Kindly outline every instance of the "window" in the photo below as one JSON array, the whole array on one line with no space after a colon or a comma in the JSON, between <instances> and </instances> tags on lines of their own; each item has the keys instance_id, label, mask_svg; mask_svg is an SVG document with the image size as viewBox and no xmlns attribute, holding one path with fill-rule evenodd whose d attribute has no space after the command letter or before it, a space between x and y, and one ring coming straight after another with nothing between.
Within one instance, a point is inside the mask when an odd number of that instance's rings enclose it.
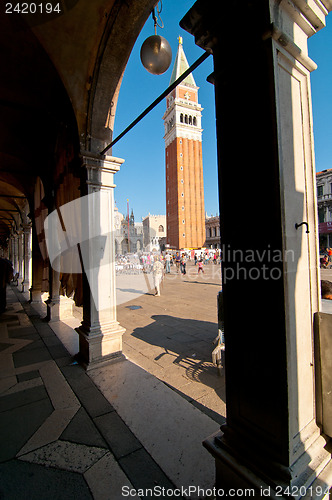
<instances>
[{"instance_id":1,"label":"window","mask_svg":"<svg viewBox=\"0 0 332 500\"><path fill-rule=\"evenodd\" d=\"M319 185L321 186L317 186L317 196L319 197L323 196L323 185Z\"/></svg>"},{"instance_id":2,"label":"window","mask_svg":"<svg viewBox=\"0 0 332 500\"><path fill-rule=\"evenodd\" d=\"M163 225L160 225L158 229L159 232L164 232L164 228Z\"/></svg>"},{"instance_id":3,"label":"window","mask_svg":"<svg viewBox=\"0 0 332 500\"><path fill-rule=\"evenodd\" d=\"M189 116L189 124L192 125L192 116Z\"/></svg>"},{"instance_id":4,"label":"window","mask_svg":"<svg viewBox=\"0 0 332 500\"><path fill-rule=\"evenodd\" d=\"M183 115L181 112L180 117L180 122L183 123Z\"/></svg>"},{"instance_id":5,"label":"window","mask_svg":"<svg viewBox=\"0 0 332 500\"><path fill-rule=\"evenodd\" d=\"M193 125L196 126L197 126L197 120L195 116L193 119Z\"/></svg>"},{"instance_id":6,"label":"window","mask_svg":"<svg viewBox=\"0 0 332 500\"><path fill-rule=\"evenodd\" d=\"M323 208L319 208L318 212L319 218L319 223L321 223L325 222L325 209Z\"/></svg>"},{"instance_id":7,"label":"window","mask_svg":"<svg viewBox=\"0 0 332 500\"><path fill-rule=\"evenodd\" d=\"M183 218L182 223L183 224L185 224L185 220Z\"/></svg>"}]
</instances>

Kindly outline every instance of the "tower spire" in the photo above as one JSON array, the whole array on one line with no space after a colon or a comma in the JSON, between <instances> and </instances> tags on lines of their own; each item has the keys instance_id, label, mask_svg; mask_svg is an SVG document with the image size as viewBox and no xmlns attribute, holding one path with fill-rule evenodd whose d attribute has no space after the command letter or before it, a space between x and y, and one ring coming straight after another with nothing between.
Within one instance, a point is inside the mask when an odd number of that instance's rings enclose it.
<instances>
[{"instance_id":1,"label":"tower spire","mask_svg":"<svg viewBox=\"0 0 332 500\"><path fill-rule=\"evenodd\" d=\"M170 81L170 85L186 71L189 67L189 66L183 47L183 40L181 36L179 36L178 39L179 42L178 49L174 64ZM196 84L192 74L189 74L181 83L181 85L193 86L196 87Z\"/></svg>"}]
</instances>

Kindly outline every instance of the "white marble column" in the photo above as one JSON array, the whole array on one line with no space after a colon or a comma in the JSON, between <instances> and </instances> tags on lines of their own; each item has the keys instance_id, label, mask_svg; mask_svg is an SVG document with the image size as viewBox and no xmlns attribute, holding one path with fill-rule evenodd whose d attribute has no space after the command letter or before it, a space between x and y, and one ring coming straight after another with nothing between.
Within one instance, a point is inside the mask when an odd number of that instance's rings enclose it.
<instances>
[{"instance_id":1,"label":"white marble column","mask_svg":"<svg viewBox=\"0 0 332 500\"><path fill-rule=\"evenodd\" d=\"M317 66L308 56L307 38L325 26L325 17L332 8L330 1L309 2L300 0L287 1L267 0L259 2L229 0L222 5L220 17L214 15L220 5L218 1L198 0L180 24L195 36L197 44L213 53L214 63L213 81L215 85L220 196L221 236L224 245L223 264L223 293L225 336L226 404L227 422L218 434L204 443L216 459L217 483L219 488L253 487L257 496L263 495L262 488L273 498L289 494L299 498L307 492L313 498L322 498L318 493L329 489L332 484L331 439L323 434L316 420L316 402L314 340L314 318L320 307L318 233L310 81L310 74ZM233 186L241 203L234 203ZM243 205L247 212L243 218Z\"/></svg>"},{"instance_id":2,"label":"white marble column","mask_svg":"<svg viewBox=\"0 0 332 500\"><path fill-rule=\"evenodd\" d=\"M83 166L86 170L87 175L85 196L82 200L81 212L82 211L83 240L80 245L80 256L84 266L83 295L83 319L82 324L77 330L80 340L80 357L83 363L88 369L100 364L107 363L111 360L122 357L122 336L125 330L118 323L116 313L115 262L114 219L114 174L118 172L124 160L113 157L100 157L87 153L83 153Z\"/></svg>"}]
</instances>

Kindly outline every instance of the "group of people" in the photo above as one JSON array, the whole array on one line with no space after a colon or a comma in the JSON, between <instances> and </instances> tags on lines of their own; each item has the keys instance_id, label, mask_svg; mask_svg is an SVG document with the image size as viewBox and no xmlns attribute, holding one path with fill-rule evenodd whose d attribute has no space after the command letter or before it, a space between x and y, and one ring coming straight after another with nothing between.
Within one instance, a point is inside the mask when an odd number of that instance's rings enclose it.
<instances>
[{"instance_id":1,"label":"group of people","mask_svg":"<svg viewBox=\"0 0 332 500\"><path fill-rule=\"evenodd\" d=\"M167 275L171 272L171 265L175 265L177 274L178 272L185 276L186 272L187 261L190 260L187 253L178 251L173 254L173 255L166 251L165 260L165 271ZM198 256L195 252L194 259L194 264L198 266L198 273L204 273L204 269L203 265L207 262L203 260L203 255Z\"/></svg>"}]
</instances>

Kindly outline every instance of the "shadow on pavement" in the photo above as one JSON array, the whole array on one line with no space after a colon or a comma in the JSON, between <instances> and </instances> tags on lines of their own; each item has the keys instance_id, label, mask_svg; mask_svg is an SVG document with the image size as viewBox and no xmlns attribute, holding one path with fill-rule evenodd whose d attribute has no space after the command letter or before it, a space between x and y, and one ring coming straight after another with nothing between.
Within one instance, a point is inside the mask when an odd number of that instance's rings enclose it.
<instances>
[{"instance_id":1,"label":"shadow on pavement","mask_svg":"<svg viewBox=\"0 0 332 500\"><path fill-rule=\"evenodd\" d=\"M131 336L141 340L147 344L161 348L161 352L153 357L154 362L165 362L164 369L171 370L173 365L181 367L188 382L197 382L214 390L218 397L225 402L225 382L224 377L219 375L217 368L213 365L211 356L214 348L213 342L216 336L216 324L211 322L190 319L186 319L165 315L152 315L153 323L141 328L137 328L132 332ZM190 401L197 407L202 410L202 406L196 398L190 397L183 392L186 388L176 387L176 382L172 386L177 392ZM212 410L208 411L214 413L214 418L222 423L226 419Z\"/></svg>"}]
</instances>

